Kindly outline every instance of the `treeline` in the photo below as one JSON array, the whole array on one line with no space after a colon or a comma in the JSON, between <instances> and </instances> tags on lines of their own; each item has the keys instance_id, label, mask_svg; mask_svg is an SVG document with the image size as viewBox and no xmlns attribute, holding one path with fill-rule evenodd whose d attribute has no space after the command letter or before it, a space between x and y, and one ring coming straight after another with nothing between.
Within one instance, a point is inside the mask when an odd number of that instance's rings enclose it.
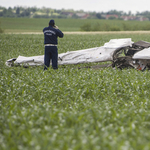
<instances>
[{"instance_id":1,"label":"treeline","mask_svg":"<svg viewBox=\"0 0 150 150\"><path fill-rule=\"evenodd\" d=\"M98 19L119 19L123 20L122 16L142 16L148 18L149 21L150 19L150 11L138 12L136 14L132 14L132 13L130 10L128 13L121 11L113 10L106 12L85 12L82 10L77 11L71 10L73 9L67 10L63 9L59 10L43 7L42 8L32 7L12 7L14 8L9 7L8 9L4 7L0 6L0 17L21 17L38 18L50 18L48 17L57 18L78 18L87 19L91 18ZM106 18L106 16L109 16L109 18ZM117 16L112 16L115 15Z\"/></svg>"},{"instance_id":2,"label":"treeline","mask_svg":"<svg viewBox=\"0 0 150 150\"><path fill-rule=\"evenodd\" d=\"M28 8L22 7L15 7L13 8L9 7L8 9L4 7L0 7L0 17L30 17L33 12L34 14L37 10L37 8L33 7L29 8L28 6Z\"/></svg>"}]
</instances>

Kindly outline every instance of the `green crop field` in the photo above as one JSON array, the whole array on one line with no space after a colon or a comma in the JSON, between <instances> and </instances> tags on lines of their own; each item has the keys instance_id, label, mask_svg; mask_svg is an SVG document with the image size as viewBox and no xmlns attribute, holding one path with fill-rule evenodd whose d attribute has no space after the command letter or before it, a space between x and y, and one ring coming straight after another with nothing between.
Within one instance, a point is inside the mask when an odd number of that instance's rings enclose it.
<instances>
[{"instance_id":1,"label":"green crop field","mask_svg":"<svg viewBox=\"0 0 150 150\"><path fill-rule=\"evenodd\" d=\"M148 21L142 21L144 22L136 21L132 21L114 20L109 20L91 19L55 19L56 24L61 30L66 31L74 31L87 30L87 26L89 28L90 25L92 31L131 31L142 30L149 31L150 29L150 22ZM4 33L13 32L42 32L43 28L47 26L50 19L36 18L0 18L0 27L6 32Z\"/></svg>"},{"instance_id":2,"label":"green crop field","mask_svg":"<svg viewBox=\"0 0 150 150\"><path fill-rule=\"evenodd\" d=\"M96 64L87 64L59 66L57 71L50 69L44 72L43 66L26 68L20 67L9 67L5 66L6 60L20 56L18 55L27 56L44 55L43 35L9 34L0 34L0 120L0 150L150 150L150 102L150 72L147 70L143 72L133 69L121 70L109 68L99 69L79 69L77 67ZM68 35L66 34L63 39L58 39L59 43L58 47L59 53L76 50L100 46L112 39L119 38L131 38L135 42L141 40L150 42L150 38L149 34L108 34Z\"/></svg>"}]
</instances>

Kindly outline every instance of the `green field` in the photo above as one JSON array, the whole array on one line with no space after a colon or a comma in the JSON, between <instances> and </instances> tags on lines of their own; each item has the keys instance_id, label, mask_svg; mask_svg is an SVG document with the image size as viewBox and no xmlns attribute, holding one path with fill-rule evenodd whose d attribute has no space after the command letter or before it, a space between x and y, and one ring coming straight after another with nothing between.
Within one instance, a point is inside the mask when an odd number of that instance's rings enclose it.
<instances>
[{"instance_id":1,"label":"green field","mask_svg":"<svg viewBox=\"0 0 150 150\"><path fill-rule=\"evenodd\" d=\"M133 69L121 70L109 68L101 69L78 69L78 67L96 64L87 64L59 66L57 71L50 69L44 72L42 66L25 68L21 67L10 67L5 66L6 60L17 57L20 55L27 56L44 55L43 35L9 34L0 34L0 108L0 150L149 150L150 148L150 94L149 90L150 86L150 72L147 70L143 72ZM59 43L58 47L59 53L88 48L101 46L111 39L120 38L131 38L135 42L140 40L144 40L150 42L150 38L149 34L91 34L86 35L65 35L63 39L59 39ZM30 26L25 28L26 22L24 19L24 24L17 29L23 31L39 31L47 22L47 20L34 28ZM12 29L8 24L7 30L16 31L15 25L12 25ZM74 26L74 31L77 31L78 26ZM1 25L4 27L3 20Z\"/></svg>"},{"instance_id":2,"label":"green field","mask_svg":"<svg viewBox=\"0 0 150 150\"><path fill-rule=\"evenodd\" d=\"M108 20L90 19L55 19L56 24L61 30L66 31L80 31L82 27L86 29L88 25L91 25L91 30L96 31L114 31L118 30L123 31L129 31L142 30L146 30L146 31L150 30L150 22L148 21L142 21L144 22L136 21L132 21L114 20ZM5 33L12 32L42 32L43 28L47 26L50 19L46 19L40 18L42 19L30 18L0 18L1 28L4 29Z\"/></svg>"}]
</instances>

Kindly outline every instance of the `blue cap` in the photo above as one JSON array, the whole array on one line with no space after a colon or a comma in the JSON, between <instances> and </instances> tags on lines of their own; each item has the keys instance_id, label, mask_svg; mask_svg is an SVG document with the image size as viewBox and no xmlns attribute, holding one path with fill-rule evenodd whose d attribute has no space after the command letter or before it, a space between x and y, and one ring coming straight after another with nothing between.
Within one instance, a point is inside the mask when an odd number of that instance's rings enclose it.
<instances>
[{"instance_id":1,"label":"blue cap","mask_svg":"<svg viewBox=\"0 0 150 150\"><path fill-rule=\"evenodd\" d=\"M55 21L54 20L50 20L49 23L49 25L54 26L55 25Z\"/></svg>"}]
</instances>

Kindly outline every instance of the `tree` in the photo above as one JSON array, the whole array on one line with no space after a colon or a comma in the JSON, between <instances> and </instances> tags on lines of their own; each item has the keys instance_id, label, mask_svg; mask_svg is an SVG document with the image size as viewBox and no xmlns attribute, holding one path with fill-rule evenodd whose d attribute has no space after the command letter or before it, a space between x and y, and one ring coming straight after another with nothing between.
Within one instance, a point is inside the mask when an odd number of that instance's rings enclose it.
<instances>
[{"instance_id":1,"label":"tree","mask_svg":"<svg viewBox=\"0 0 150 150\"><path fill-rule=\"evenodd\" d=\"M130 17L132 15L131 11L129 11L128 14Z\"/></svg>"},{"instance_id":2,"label":"tree","mask_svg":"<svg viewBox=\"0 0 150 150\"><path fill-rule=\"evenodd\" d=\"M20 17L29 17L30 16L30 12L29 9L25 9L20 15L22 16Z\"/></svg>"},{"instance_id":3,"label":"tree","mask_svg":"<svg viewBox=\"0 0 150 150\"><path fill-rule=\"evenodd\" d=\"M16 12L17 15L20 15L20 9L21 8L17 7Z\"/></svg>"},{"instance_id":4,"label":"tree","mask_svg":"<svg viewBox=\"0 0 150 150\"><path fill-rule=\"evenodd\" d=\"M99 19L102 19L102 17L100 13L96 13L96 17Z\"/></svg>"}]
</instances>

